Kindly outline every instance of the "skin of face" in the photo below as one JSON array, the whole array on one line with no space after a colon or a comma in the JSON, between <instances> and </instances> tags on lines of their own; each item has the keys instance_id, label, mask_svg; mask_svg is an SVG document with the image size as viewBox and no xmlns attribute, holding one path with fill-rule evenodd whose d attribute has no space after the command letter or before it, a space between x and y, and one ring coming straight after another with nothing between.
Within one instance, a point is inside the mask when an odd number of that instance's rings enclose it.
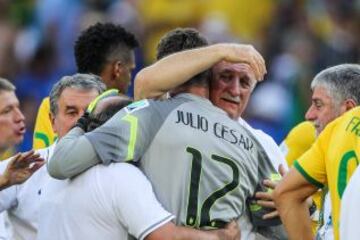
<instances>
[{"instance_id":1,"label":"skin of face","mask_svg":"<svg viewBox=\"0 0 360 240\"><path fill-rule=\"evenodd\" d=\"M253 71L249 65L240 63L234 64L223 61L218 63L213 67L212 71L213 75L212 77L210 91L210 99L214 105L224 110L231 118L235 119L239 118L245 109L247 105L252 91L256 83L255 75Z\"/></svg>"},{"instance_id":2,"label":"skin of face","mask_svg":"<svg viewBox=\"0 0 360 240\"><path fill-rule=\"evenodd\" d=\"M336 104L333 99L325 88L321 86L316 86L318 87L314 87L312 97L312 103L305 116L306 120L313 122L316 129L317 134L320 134L322 130L326 127L326 125L344 112L341 107Z\"/></svg>"},{"instance_id":3,"label":"skin of face","mask_svg":"<svg viewBox=\"0 0 360 240\"><path fill-rule=\"evenodd\" d=\"M20 143L23 140L25 131L25 121L24 123L25 118L21 111L19 106L19 102L14 92L12 91L0 91L0 149L5 149L13 146Z\"/></svg>"},{"instance_id":4,"label":"skin of face","mask_svg":"<svg viewBox=\"0 0 360 240\"><path fill-rule=\"evenodd\" d=\"M86 90L82 90L74 88L65 88L61 94L58 100L58 111L55 116L51 113L50 116L54 132L56 132L59 138L63 137L74 125L77 121L84 113L87 107L93 99L94 100L99 94L96 89Z\"/></svg>"}]
</instances>

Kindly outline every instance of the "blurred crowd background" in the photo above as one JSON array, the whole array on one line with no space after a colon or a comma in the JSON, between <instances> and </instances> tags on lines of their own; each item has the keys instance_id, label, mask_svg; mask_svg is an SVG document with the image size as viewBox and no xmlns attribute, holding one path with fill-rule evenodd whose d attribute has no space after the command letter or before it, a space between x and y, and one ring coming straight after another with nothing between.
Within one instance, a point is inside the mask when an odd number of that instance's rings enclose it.
<instances>
[{"instance_id":1,"label":"blurred crowd background","mask_svg":"<svg viewBox=\"0 0 360 240\"><path fill-rule=\"evenodd\" d=\"M52 85L64 75L74 74L76 71L73 54L73 44L81 30L99 21L104 22L109 21L121 24L137 36L141 44L136 54L137 68L134 74L143 67L153 62L157 43L160 37L167 31L176 27L194 27L198 29L213 42L236 42L253 44L263 55L266 60L268 72L266 80L258 85L251 99L245 118L253 127L262 129L269 134L279 143L293 126L304 119L305 112L310 102L310 82L315 74L326 67L342 63L360 63L360 0L141 0L0 0L0 76L9 79L15 84L26 120L27 131L25 140L18 150L29 150L32 144L32 130L40 101L49 94ZM132 87L128 94L132 96Z\"/></svg>"}]
</instances>

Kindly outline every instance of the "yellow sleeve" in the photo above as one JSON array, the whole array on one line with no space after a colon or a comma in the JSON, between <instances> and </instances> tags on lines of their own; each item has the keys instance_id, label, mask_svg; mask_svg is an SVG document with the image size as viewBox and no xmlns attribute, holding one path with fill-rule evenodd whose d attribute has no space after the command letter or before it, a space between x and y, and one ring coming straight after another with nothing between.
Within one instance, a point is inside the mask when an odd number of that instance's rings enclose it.
<instances>
[{"instance_id":1,"label":"yellow sleeve","mask_svg":"<svg viewBox=\"0 0 360 240\"><path fill-rule=\"evenodd\" d=\"M325 163L326 158L326 154L333 130L335 125L330 123L325 130L320 134L318 138L309 150L302 155L298 160L294 162L294 166L303 176L308 182L314 185L319 188L321 188L327 183L326 162Z\"/></svg>"},{"instance_id":2,"label":"yellow sleeve","mask_svg":"<svg viewBox=\"0 0 360 240\"><path fill-rule=\"evenodd\" d=\"M39 108L37 116L34 130L33 143L33 147L34 149L38 149L45 148L49 146L54 142L56 138L56 134L53 131L51 123L49 116L50 110L50 105L49 96L42 101L42 102Z\"/></svg>"},{"instance_id":3,"label":"yellow sleeve","mask_svg":"<svg viewBox=\"0 0 360 240\"><path fill-rule=\"evenodd\" d=\"M294 127L289 133L285 139L283 144L285 144L286 148L286 150L285 157L289 167L293 165L295 160L297 159L308 150L309 150L312 145L315 141L316 137L316 130L312 123L307 121L303 122L302 122Z\"/></svg>"}]
</instances>

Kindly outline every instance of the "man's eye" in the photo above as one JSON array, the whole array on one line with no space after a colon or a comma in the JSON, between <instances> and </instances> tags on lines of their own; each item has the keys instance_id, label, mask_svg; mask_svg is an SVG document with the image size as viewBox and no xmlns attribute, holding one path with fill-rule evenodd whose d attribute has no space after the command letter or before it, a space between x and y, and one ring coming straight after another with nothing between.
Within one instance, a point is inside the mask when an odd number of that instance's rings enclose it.
<instances>
[{"instance_id":1,"label":"man's eye","mask_svg":"<svg viewBox=\"0 0 360 240\"><path fill-rule=\"evenodd\" d=\"M231 76L229 75L220 75L220 78L227 81L231 80Z\"/></svg>"},{"instance_id":2,"label":"man's eye","mask_svg":"<svg viewBox=\"0 0 360 240\"><path fill-rule=\"evenodd\" d=\"M249 88L250 86L250 82L245 80L240 80L240 85L243 87Z\"/></svg>"},{"instance_id":3,"label":"man's eye","mask_svg":"<svg viewBox=\"0 0 360 240\"><path fill-rule=\"evenodd\" d=\"M6 114L11 112L12 108L6 108L4 109L0 112L0 114Z\"/></svg>"}]
</instances>

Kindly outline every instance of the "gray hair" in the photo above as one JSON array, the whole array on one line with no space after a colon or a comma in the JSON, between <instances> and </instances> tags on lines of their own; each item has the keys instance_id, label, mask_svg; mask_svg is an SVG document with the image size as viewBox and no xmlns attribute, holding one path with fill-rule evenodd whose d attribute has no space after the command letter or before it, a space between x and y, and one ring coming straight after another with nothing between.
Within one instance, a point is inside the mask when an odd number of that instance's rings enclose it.
<instances>
[{"instance_id":1,"label":"gray hair","mask_svg":"<svg viewBox=\"0 0 360 240\"><path fill-rule=\"evenodd\" d=\"M0 79L0 91L15 91L16 87L9 81L7 79L1 78Z\"/></svg>"},{"instance_id":2,"label":"gray hair","mask_svg":"<svg viewBox=\"0 0 360 240\"><path fill-rule=\"evenodd\" d=\"M58 101L63 91L67 88L73 88L81 90L90 90L96 89L100 95L106 88L100 77L90 74L74 74L76 75L62 77L53 87L50 93L50 112L54 115L56 115L58 111Z\"/></svg>"},{"instance_id":3,"label":"gray hair","mask_svg":"<svg viewBox=\"0 0 360 240\"><path fill-rule=\"evenodd\" d=\"M329 95L333 100L335 104L339 105L347 99L351 99L355 101L357 105L360 103L360 64L342 64L340 65L334 66L326 69L317 74L313 80L311 84L311 89L314 90L314 88L320 86L325 88Z\"/></svg>"}]
</instances>

